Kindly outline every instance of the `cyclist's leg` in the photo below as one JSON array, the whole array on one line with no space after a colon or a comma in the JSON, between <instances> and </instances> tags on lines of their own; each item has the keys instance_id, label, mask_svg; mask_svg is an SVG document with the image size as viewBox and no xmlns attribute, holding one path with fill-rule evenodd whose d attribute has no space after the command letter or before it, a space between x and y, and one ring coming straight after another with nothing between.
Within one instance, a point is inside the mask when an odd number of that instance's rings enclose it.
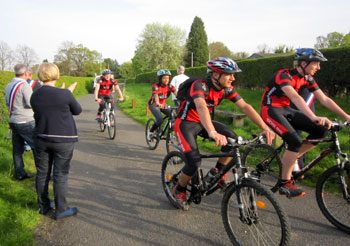
<instances>
[{"instance_id":1,"label":"cyclist's leg","mask_svg":"<svg viewBox=\"0 0 350 246\"><path fill-rule=\"evenodd\" d=\"M298 153L302 144L302 140L301 139L294 128L290 123L290 119L294 117L293 113L286 108L272 107L266 107L266 106L262 108L262 118L276 133L280 135L287 144L287 149L284 154L282 158L282 165L280 185L280 194L284 194L290 197L296 197L306 195L302 190L296 188L293 181L291 179L293 168L298 156Z\"/></svg>"},{"instance_id":2,"label":"cyclist's leg","mask_svg":"<svg viewBox=\"0 0 350 246\"><path fill-rule=\"evenodd\" d=\"M179 143L181 148L185 154L187 161L180 174L178 184L173 187L172 193L178 203L180 208L187 209L186 187L197 170L201 163L201 160L196 139L197 135L201 132L203 128L201 124L196 122L184 121L179 118L175 122L174 130L179 140Z\"/></svg>"},{"instance_id":3,"label":"cyclist's leg","mask_svg":"<svg viewBox=\"0 0 350 246\"><path fill-rule=\"evenodd\" d=\"M111 93L110 95L106 95L105 98L105 100L107 100L111 102L111 108L112 112L114 109L113 96Z\"/></svg>"},{"instance_id":4,"label":"cyclist's leg","mask_svg":"<svg viewBox=\"0 0 350 246\"><path fill-rule=\"evenodd\" d=\"M102 99L102 101L100 105L99 103L98 114L101 114L102 110L103 112L104 106L104 96L102 95L98 95L98 98Z\"/></svg>"},{"instance_id":5,"label":"cyclist's leg","mask_svg":"<svg viewBox=\"0 0 350 246\"><path fill-rule=\"evenodd\" d=\"M152 132L158 127L162 124L163 120L163 117L161 112L159 108L160 107L158 107L154 104L150 104L149 107L150 110L154 116L156 120L156 124L150 129L150 132Z\"/></svg>"},{"instance_id":6,"label":"cyclist's leg","mask_svg":"<svg viewBox=\"0 0 350 246\"><path fill-rule=\"evenodd\" d=\"M288 109L294 112L293 113L294 117L290 120L291 125L296 129L309 133L309 134L306 139L319 139L323 138L327 135L328 131L328 129L315 123L305 115L298 111L293 109ZM299 155L297 156L299 157L303 155L310 150L315 147L316 143L312 144L306 144L302 145L299 151Z\"/></svg>"},{"instance_id":7,"label":"cyclist's leg","mask_svg":"<svg viewBox=\"0 0 350 246\"><path fill-rule=\"evenodd\" d=\"M212 121L213 124L216 131L221 134L227 137L229 137L235 139L237 138L237 136L229 127L222 123L217 121ZM217 162L215 168L219 171L223 169L230 161L232 157L220 157ZM227 186L226 185L227 178L225 174L218 182L219 186L223 189ZM226 153L231 151L232 149L231 147L223 146L221 149L222 152ZM203 130L201 134L201 136L206 137L208 137L207 131Z\"/></svg>"}]
</instances>

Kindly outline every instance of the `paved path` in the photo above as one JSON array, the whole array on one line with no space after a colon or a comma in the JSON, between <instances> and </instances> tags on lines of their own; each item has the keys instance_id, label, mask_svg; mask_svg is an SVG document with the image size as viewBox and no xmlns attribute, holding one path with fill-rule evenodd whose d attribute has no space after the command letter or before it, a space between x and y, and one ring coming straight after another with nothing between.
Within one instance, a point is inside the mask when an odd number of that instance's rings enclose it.
<instances>
[{"instance_id":1,"label":"paved path","mask_svg":"<svg viewBox=\"0 0 350 246\"><path fill-rule=\"evenodd\" d=\"M231 245L223 226L220 213L221 193L216 193L204 199L200 205L193 205L188 213L174 209L169 203L161 187L160 171L161 163L165 154L165 142L161 142L156 150L152 151L148 150L144 137L144 127L118 111L117 116L117 133L116 140L107 140L107 132L103 133L98 131L98 126L94 119L97 108L92 95L87 95L79 100L84 109L82 114L76 118L79 131L80 142L76 144L69 181L69 188L68 201L71 206L76 206L80 209L78 215L58 221L45 218L35 237L39 246L99 246L120 245L137 246L152 245L159 246L182 245L200 246L207 245ZM350 236L335 229L323 216L319 210L316 203L313 189L306 189L308 195L303 198L291 200L280 198L288 213L292 224L292 245L314 246L319 245L349 245Z\"/></svg>"}]
</instances>

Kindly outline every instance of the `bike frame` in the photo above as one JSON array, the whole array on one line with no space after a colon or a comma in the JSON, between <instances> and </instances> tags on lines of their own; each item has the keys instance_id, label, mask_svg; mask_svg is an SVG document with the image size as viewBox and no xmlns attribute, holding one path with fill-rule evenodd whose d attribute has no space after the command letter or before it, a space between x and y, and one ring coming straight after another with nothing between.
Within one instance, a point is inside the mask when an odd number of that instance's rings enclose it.
<instances>
[{"instance_id":1,"label":"bike frame","mask_svg":"<svg viewBox=\"0 0 350 246\"><path fill-rule=\"evenodd\" d=\"M104 100L103 102L105 106L103 111L105 111L104 115L104 119L103 120L105 125L110 126L110 119L109 115L111 112L114 113L114 109L112 112L111 108L112 100Z\"/></svg>"},{"instance_id":2,"label":"bike frame","mask_svg":"<svg viewBox=\"0 0 350 246\"><path fill-rule=\"evenodd\" d=\"M216 191L216 188L212 189L222 177L232 169L233 177L234 175L234 180L229 183L228 187L232 185L238 185L242 178L246 178L255 179L248 176L248 170L241 161L241 157L239 149L240 146L233 146L233 150L227 153L205 154L200 154L201 159L215 158L224 157L233 157L230 161L223 169L218 172L210 183L208 183L203 180L204 176L201 168L199 166L197 173L198 182L198 186L201 196L206 196L211 194ZM238 170L241 170L241 175L239 175ZM240 197L237 197L239 202Z\"/></svg>"}]
</instances>

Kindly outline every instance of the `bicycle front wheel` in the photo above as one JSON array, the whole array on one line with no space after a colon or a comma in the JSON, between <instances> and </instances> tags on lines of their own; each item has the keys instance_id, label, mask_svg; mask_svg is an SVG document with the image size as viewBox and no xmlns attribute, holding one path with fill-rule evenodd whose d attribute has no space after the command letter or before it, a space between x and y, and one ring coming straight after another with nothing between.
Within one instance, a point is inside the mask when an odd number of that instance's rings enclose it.
<instances>
[{"instance_id":1,"label":"bicycle front wheel","mask_svg":"<svg viewBox=\"0 0 350 246\"><path fill-rule=\"evenodd\" d=\"M109 116L109 120L108 131L109 137L111 140L115 139L116 133L116 128L115 115L112 113L110 113Z\"/></svg>"},{"instance_id":2,"label":"bicycle front wheel","mask_svg":"<svg viewBox=\"0 0 350 246\"><path fill-rule=\"evenodd\" d=\"M156 123L157 122L153 119L149 119L146 125L146 127L145 132L147 145L150 147L148 148L152 150L156 149L160 140L157 129L152 132L150 131L152 128Z\"/></svg>"},{"instance_id":3,"label":"bicycle front wheel","mask_svg":"<svg viewBox=\"0 0 350 246\"><path fill-rule=\"evenodd\" d=\"M221 212L225 229L232 243L237 246L244 245L263 245L270 246L275 245L284 246L289 245L290 235L290 225L287 215L271 191L254 180L245 179L237 186L231 185L226 191L223 198Z\"/></svg>"},{"instance_id":4,"label":"bicycle front wheel","mask_svg":"<svg viewBox=\"0 0 350 246\"><path fill-rule=\"evenodd\" d=\"M316 196L318 205L320 209L326 218L335 226L339 229L347 233L350 233L350 164L346 163L344 169L345 170L339 170L338 166L334 166L325 171L320 177L317 183L316 188Z\"/></svg>"},{"instance_id":5,"label":"bicycle front wheel","mask_svg":"<svg viewBox=\"0 0 350 246\"><path fill-rule=\"evenodd\" d=\"M162 185L166 195L171 204L175 207L178 208L177 204L175 200L175 199L171 193L172 188L177 184L178 180L180 174L182 169L186 162L186 159L183 153L178 151L172 151L166 155L163 161L161 171L161 175Z\"/></svg>"},{"instance_id":6,"label":"bicycle front wheel","mask_svg":"<svg viewBox=\"0 0 350 246\"><path fill-rule=\"evenodd\" d=\"M265 144L255 144L257 145L252 145L248 147L245 151L243 155L242 162L245 166L249 167L253 167L255 169L251 173L251 175L259 179L260 183L271 189L276 186L281 173L281 169L282 165L281 159L278 153L272 146ZM274 188L273 192L277 191Z\"/></svg>"}]
</instances>

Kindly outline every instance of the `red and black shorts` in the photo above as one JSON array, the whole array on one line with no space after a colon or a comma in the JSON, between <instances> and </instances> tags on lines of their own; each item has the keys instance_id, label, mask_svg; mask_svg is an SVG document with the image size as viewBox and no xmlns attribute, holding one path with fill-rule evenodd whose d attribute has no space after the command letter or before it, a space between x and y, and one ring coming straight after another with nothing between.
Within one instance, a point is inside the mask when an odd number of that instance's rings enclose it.
<instances>
[{"instance_id":1,"label":"red and black shorts","mask_svg":"<svg viewBox=\"0 0 350 246\"><path fill-rule=\"evenodd\" d=\"M263 106L261 111L261 115L266 124L268 124L288 145L287 149L294 152L299 152L302 142L301 137L297 133L297 129L308 133L307 139L317 139L324 138L327 134L328 131L326 127L318 125L305 115L299 111L288 107L279 107Z\"/></svg>"},{"instance_id":2,"label":"red and black shorts","mask_svg":"<svg viewBox=\"0 0 350 246\"><path fill-rule=\"evenodd\" d=\"M174 129L180 145L188 161L188 165L185 165L182 171L187 175L192 177L197 170L201 163L200 153L199 152L197 142L197 135L208 139L208 134L204 128L201 123L190 121L183 120L179 118L176 118ZM222 123L216 121L212 121L213 124L216 131L224 136L236 139L237 135L228 127ZM228 152L233 148L224 145L221 149L222 152Z\"/></svg>"}]
</instances>

